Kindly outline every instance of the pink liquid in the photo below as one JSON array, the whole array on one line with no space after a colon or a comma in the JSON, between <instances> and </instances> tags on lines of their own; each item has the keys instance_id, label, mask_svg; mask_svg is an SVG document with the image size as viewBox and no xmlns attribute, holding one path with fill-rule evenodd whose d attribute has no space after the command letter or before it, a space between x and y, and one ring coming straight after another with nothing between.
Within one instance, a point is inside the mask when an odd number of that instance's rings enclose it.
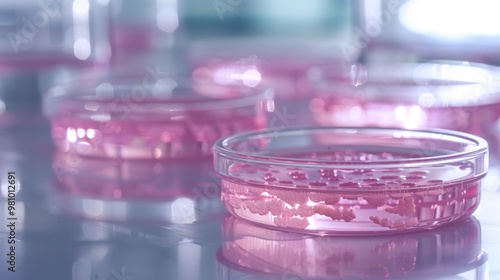
<instances>
[{"instance_id":1,"label":"pink liquid","mask_svg":"<svg viewBox=\"0 0 500 280\"><path fill-rule=\"evenodd\" d=\"M387 101L374 101L368 102L351 98L322 97L314 99L310 102L310 108L318 122L323 125L362 126L383 126L409 128L429 127L442 128L461 131L471 133L480 133L485 134L488 128L493 126L497 122L500 117L500 103L471 106L449 107L422 107L414 104L394 103Z\"/></svg>"},{"instance_id":2,"label":"pink liquid","mask_svg":"<svg viewBox=\"0 0 500 280\"><path fill-rule=\"evenodd\" d=\"M317 124L328 126L358 126L395 127L412 129L417 128L442 128L470 133L485 138L488 142L490 150L494 160L498 161L500 157L500 144L498 123L500 119L500 103L496 103L472 106L442 107L423 107L413 104L395 103L388 101L365 101L352 98L328 97L322 97L311 100L309 107Z\"/></svg>"},{"instance_id":3,"label":"pink liquid","mask_svg":"<svg viewBox=\"0 0 500 280\"><path fill-rule=\"evenodd\" d=\"M240 219L229 217L224 221L223 228L224 242L217 255L219 262L229 267L251 274L263 275L268 274L285 277L289 275L291 279L407 279L435 279L434 277L451 275L475 269L486 262L487 256L481 253L481 243L480 226L476 219L468 219L450 226L435 230L403 235L390 235L367 238L363 237L315 237L260 228ZM231 274L226 268L226 276Z\"/></svg>"},{"instance_id":4,"label":"pink liquid","mask_svg":"<svg viewBox=\"0 0 500 280\"><path fill-rule=\"evenodd\" d=\"M152 113L151 119L123 119L118 117L104 122L99 122L76 116L63 115L54 119L52 123L52 136L57 149L64 152L72 151L79 155L87 157L122 158L133 159L153 159L202 158L211 156L213 143L219 138L243 131L264 128L265 116L256 116L252 109L251 115L244 111L228 110L224 112L215 112L211 114L194 112L173 117L165 116L156 116Z\"/></svg>"},{"instance_id":5,"label":"pink liquid","mask_svg":"<svg viewBox=\"0 0 500 280\"><path fill-rule=\"evenodd\" d=\"M470 179L475 166L465 163L458 165L436 165L428 170L421 168L398 168L373 170L333 169L307 170L293 167L266 168L236 163L229 169L229 177L222 180L222 199L226 207L232 214L257 223L289 230L305 230L319 234L334 232L338 234L348 234L374 232L383 232L434 227L444 223L460 219L472 214L478 205L480 197L480 179ZM349 150L324 153L293 154L292 157L349 161L393 160L416 157L416 155L394 152L362 152ZM447 182L454 179L455 183ZM457 183L456 178L461 178Z\"/></svg>"}]
</instances>

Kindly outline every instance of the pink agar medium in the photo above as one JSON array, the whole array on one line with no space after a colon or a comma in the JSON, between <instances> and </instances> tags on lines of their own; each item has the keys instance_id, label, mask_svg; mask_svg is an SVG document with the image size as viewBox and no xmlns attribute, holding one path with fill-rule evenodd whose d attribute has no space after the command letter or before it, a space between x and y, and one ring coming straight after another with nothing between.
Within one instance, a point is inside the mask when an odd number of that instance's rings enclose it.
<instances>
[{"instance_id":1,"label":"pink agar medium","mask_svg":"<svg viewBox=\"0 0 500 280\"><path fill-rule=\"evenodd\" d=\"M263 128L264 124L254 116L230 117L230 115L220 118L216 116L209 117L202 114L198 115L190 113L189 119L145 121L133 120L112 120L104 122L82 119L78 117L59 117L52 122L52 136L58 149L66 152L71 149L84 156L115 158L145 158L156 159L205 157L211 154L211 148L214 142L221 137L248 130Z\"/></svg>"},{"instance_id":2,"label":"pink agar medium","mask_svg":"<svg viewBox=\"0 0 500 280\"><path fill-rule=\"evenodd\" d=\"M334 65L312 68L308 74L310 88L314 96L309 103L309 110L317 124L328 126L360 126L397 127L409 129L422 128L441 128L465 132L480 136L488 141L495 161L499 160L498 122L500 118L500 68L482 64L473 64L457 61L430 63L374 63L363 65Z\"/></svg>"},{"instance_id":3,"label":"pink agar medium","mask_svg":"<svg viewBox=\"0 0 500 280\"><path fill-rule=\"evenodd\" d=\"M398 141L389 141L381 147L370 143L370 138L381 139L392 136L398 130L386 134L376 129L373 136L362 129L344 134L332 128L330 137L337 140L353 138L349 134L360 134L357 140L366 141L364 146L352 145L351 149L342 148L324 149L319 140L304 147L297 144L286 153L280 147L278 153L264 144L246 155L248 160L228 160L229 166L222 166L231 153L222 148L217 149L215 166L222 178L222 199L227 209L234 215L260 224L289 230L308 231L321 234L333 233L337 234L399 231L433 227L471 215L478 205L480 197L480 180L484 175L485 143L481 142L479 161L475 165L458 157L454 163L442 164L439 159L451 151L436 152L433 156L424 157L413 151L414 147L390 147ZM302 132L289 130L283 132L294 136L283 137L283 141L303 141L301 134L307 135L317 133L312 129L306 129ZM249 137L253 139L260 137L267 140L266 132ZM231 139L225 142L219 140L218 144L232 146ZM317 151L301 153L300 149L316 149ZM281 140L279 134L273 141ZM322 163L323 168L318 168L318 162ZM412 145L410 140L406 144Z\"/></svg>"},{"instance_id":4,"label":"pink agar medium","mask_svg":"<svg viewBox=\"0 0 500 280\"><path fill-rule=\"evenodd\" d=\"M49 102L54 108L51 113L52 123L52 136L57 149L62 152L71 152L84 157L128 159L190 159L210 157L213 144L219 138L239 132L263 128L266 124L268 106L272 106L272 95L257 88L229 87L195 83L185 85L172 78L168 78L166 84L150 90L139 82L136 84L102 83L93 88L88 86L72 86L64 88L55 87L49 91Z\"/></svg>"}]
</instances>

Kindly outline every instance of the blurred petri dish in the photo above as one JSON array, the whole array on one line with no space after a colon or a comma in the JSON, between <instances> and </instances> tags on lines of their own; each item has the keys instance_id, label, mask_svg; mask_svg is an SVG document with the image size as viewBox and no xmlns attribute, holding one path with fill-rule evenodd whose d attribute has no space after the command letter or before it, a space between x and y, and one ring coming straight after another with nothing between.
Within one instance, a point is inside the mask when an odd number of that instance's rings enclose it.
<instances>
[{"instance_id":1,"label":"blurred petri dish","mask_svg":"<svg viewBox=\"0 0 500 280\"><path fill-rule=\"evenodd\" d=\"M192 80L166 76L155 77L154 73L142 76L130 75L122 75L109 80L96 80L92 77L62 86L54 86L48 90L45 100L45 110L52 122L52 136L57 150L67 153L72 152L83 157L126 159L149 159L162 160L210 157L213 143L219 138L238 132L262 128L266 126L267 113L273 106L273 94L271 89L215 85L211 83L200 83Z\"/></svg>"},{"instance_id":2,"label":"blurred petri dish","mask_svg":"<svg viewBox=\"0 0 500 280\"><path fill-rule=\"evenodd\" d=\"M500 145L500 68L487 65L456 61L439 61L424 63L377 63L345 65L332 65L310 69L308 73L309 87L312 96L309 102L309 110L317 124L329 126L368 126L397 127L410 129L427 128L441 128L461 131L477 135L488 140L492 153L498 158Z\"/></svg>"},{"instance_id":3,"label":"blurred petri dish","mask_svg":"<svg viewBox=\"0 0 500 280\"><path fill-rule=\"evenodd\" d=\"M304 77L308 69L315 66L333 64L345 64L349 61L343 54L339 45L332 41L320 40L305 40L281 39L260 37L248 38L205 40L194 42L188 52L188 57L192 70L192 78L212 80L220 84L236 84L255 85L259 84L272 87L276 93L276 98L282 101L304 100L309 94L305 89L306 82Z\"/></svg>"}]
</instances>

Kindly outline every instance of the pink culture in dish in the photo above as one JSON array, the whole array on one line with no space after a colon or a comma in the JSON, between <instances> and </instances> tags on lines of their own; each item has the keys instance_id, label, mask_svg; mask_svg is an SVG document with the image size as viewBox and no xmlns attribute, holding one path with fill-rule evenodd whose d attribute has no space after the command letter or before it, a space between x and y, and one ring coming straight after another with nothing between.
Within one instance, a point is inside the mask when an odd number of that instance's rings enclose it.
<instances>
[{"instance_id":1,"label":"pink culture in dish","mask_svg":"<svg viewBox=\"0 0 500 280\"><path fill-rule=\"evenodd\" d=\"M480 200L480 181L487 173L487 144L483 139L467 134L450 131L419 131L377 128L290 128L275 132L270 130L231 136L216 143L214 165L222 180L222 199L226 207L233 215L264 225L294 231L305 231L317 234L338 234L377 233L431 228L466 217L476 209Z\"/></svg>"},{"instance_id":2,"label":"pink culture in dish","mask_svg":"<svg viewBox=\"0 0 500 280\"><path fill-rule=\"evenodd\" d=\"M479 180L464 181L458 184L444 184L443 175L450 173L467 175L473 167L469 165L453 166L433 166L431 170L419 168L409 168L376 170L364 169L353 170L331 169L319 169L315 172L305 172L300 168L270 169L242 164L236 164L230 169L229 173L233 180L222 179L222 198L227 208L238 216L254 221L284 228L309 229L327 228L342 231L355 231L357 227L368 227L375 231L380 227L391 229L402 230L419 226L431 227L443 220L454 220L473 212L479 203ZM396 159L405 155L394 155L388 152L377 153L358 153L348 150L335 152L332 157L347 161L363 158L377 158ZM343 223L352 223L344 230Z\"/></svg>"}]
</instances>

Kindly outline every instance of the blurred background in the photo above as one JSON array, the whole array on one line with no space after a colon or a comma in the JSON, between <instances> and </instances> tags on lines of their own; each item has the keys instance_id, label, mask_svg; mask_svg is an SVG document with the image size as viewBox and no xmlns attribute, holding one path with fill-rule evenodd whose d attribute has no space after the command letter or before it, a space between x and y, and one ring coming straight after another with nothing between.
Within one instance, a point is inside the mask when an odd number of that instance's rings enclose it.
<instances>
[{"instance_id":1,"label":"blurred background","mask_svg":"<svg viewBox=\"0 0 500 280\"><path fill-rule=\"evenodd\" d=\"M218 179L211 170L210 148L216 139L238 131L268 127L277 131L285 126L302 125L359 126L394 126L406 128L445 128L469 132L486 138L490 146L490 173L484 181L482 202L473 219L463 224L473 230L465 231L455 228L422 236L407 236L401 251L413 262L385 265L402 269L386 269L386 278L398 279L403 271L415 279L495 279L500 277L500 223L498 219L500 176L497 166L500 142L500 37L500 2L493 0L364 0L352 1L330 0L252 0L19 0L0 2L0 179L2 186L0 220L7 225L7 172L16 172L16 239L16 273L7 270L8 237L10 233L4 225L0 231L1 272L2 279L232 279L311 279L317 277L342 277L319 264L327 273L309 274L294 270L291 264L306 261L299 258L286 263L271 263L269 269L262 269L257 261L222 251L226 243L242 237L227 228L251 228L243 236L280 244L281 238L229 219L221 203ZM199 101L204 98L231 99L228 88L236 88L247 96L253 91L265 92L254 104L260 110L240 116L236 108L229 116L221 117L224 106L198 119L208 119L202 126L172 118L176 125L188 131L182 137L173 129L163 134L162 114L141 107L144 101L132 98L124 118L114 116L120 109L103 106L131 93L120 93L118 82L145 86L151 80L158 92L147 104L181 103L184 97ZM105 109L114 126L113 138L106 138L104 128L91 125L106 123L102 116L85 114L94 107L94 102ZM246 242L240 250L247 254L253 250L273 247L261 242ZM199 95L176 93L181 80L187 80ZM319 250L308 245L309 236L292 236L301 241L300 253ZM392 243L390 239L363 243L356 250L364 252L373 246ZM182 107L179 119L191 119L190 105ZM438 265L450 256L463 266ZM362 277L373 279L381 277L380 270L371 270ZM376 256L359 265L380 266ZM447 242L446 253L435 251L436 245ZM81 146L96 148L100 153L81 152ZM470 250L464 253L463 242L471 242ZM337 246L335 240L321 247ZM161 139L163 147L150 139ZM135 134L142 125L146 131ZM340 265L341 269L357 269ZM409 87L399 91L401 84Z\"/></svg>"}]
</instances>

